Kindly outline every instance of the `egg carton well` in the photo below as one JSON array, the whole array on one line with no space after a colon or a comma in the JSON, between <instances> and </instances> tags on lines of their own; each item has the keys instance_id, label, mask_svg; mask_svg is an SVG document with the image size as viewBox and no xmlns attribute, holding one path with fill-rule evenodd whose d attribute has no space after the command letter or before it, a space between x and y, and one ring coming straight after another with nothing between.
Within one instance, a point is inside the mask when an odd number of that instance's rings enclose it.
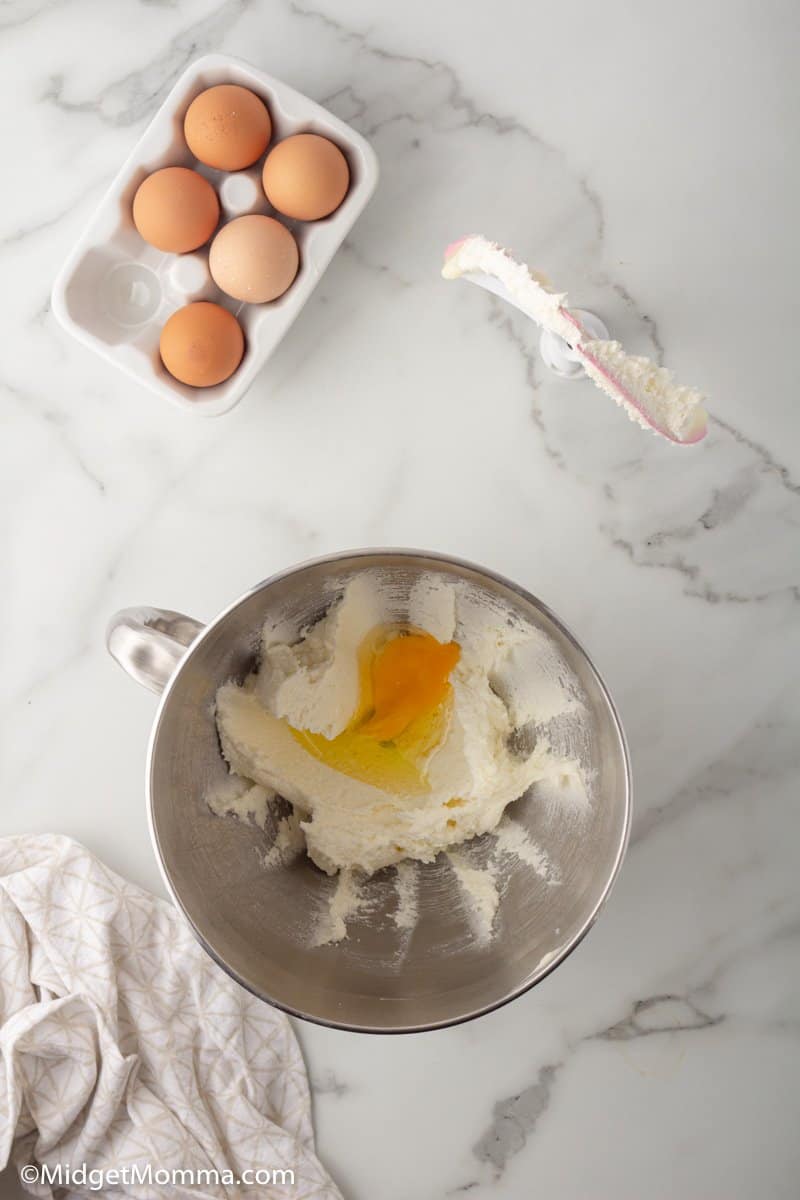
<instances>
[{"instance_id":1,"label":"egg carton well","mask_svg":"<svg viewBox=\"0 0 800 1200\"><path fill-rule=\"evenodd\" d=\"M238 402L300 312L332 258L373 193L378 179L378 162L372 147L351 127L296 90L239 59L222 55L209 55L194 61L181 76L124 164L58 275L52 294L53 311L64 328L89 347L163 398L200 415L213 416L226 412ZM165 166L188 166L205 176L218 192L222 223L250 212L274 216L291 230L299 246L300 267L292 285L277 301L258 305L239 302L225 295L214 283L208 269L208 246L186 255L166 254L143 242L132 221L132 200L144 177ZM341 205L329 217L313 222L290 221L270 207L260 183L264 157L245 171L230 174L204 166L193 157L182 135L184 118L191 101L205 89L221 83L238 84L255 92L266 104L272 120L272 136L266 153L284 137L303 132L319 133L333 141L344 152L350 171L350 188ZM234 313L243 328L246 344L243 360L231 378L213 388L193 388L182 384L167 373L159 355L159 336L166 321L176 309L197 300L212 300Z\"/></svg>"}]
</instances>

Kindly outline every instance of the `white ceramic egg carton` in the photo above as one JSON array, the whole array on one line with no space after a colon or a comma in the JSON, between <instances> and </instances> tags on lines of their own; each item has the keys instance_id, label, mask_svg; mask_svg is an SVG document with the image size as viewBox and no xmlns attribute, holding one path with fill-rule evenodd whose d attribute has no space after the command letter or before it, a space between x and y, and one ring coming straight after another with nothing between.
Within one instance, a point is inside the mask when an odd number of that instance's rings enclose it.
<instances>
[{"instance_id":1,"label":"white ceramic egg carton","mask_svg":"<svg viewBox=\"0 0 800 1200\"><path fill-rule=\"evenodd\" d=\"M155 393L194 413L213 416L226 412L238 402L300 312L322 274L376 188L379 171L376 154L362 136L326 110L287 85L237 58L212 54L196 60L180 77L115 179L60 272L51 293L53 310L64 329ZM144 242L132 223L132 199L141 181L153 171L169 165L191 166L211 181L220 199L221 223L251 211L275 216L293 232L300 250L300 269L290 289L275 301L261 305L246 304L229 298L216 287L208 271L208 246L186 255L165 254ZM269 108L273 132L267 152L281 139L298 132L315 132L332 139L346 155L350 171L350 188L342 204L331 216L312 223L287 219L269 206L260 183L263 158L245 171L229 174L206 167L193 157L183 138L183 119L191 101L204 89L222 83L243 85L258 94ZM213 300L235 313L243 328L247 344L240 367L226 382L211 388L191 388L176 381L164 368L159 355L159 336L165 322L175 310L195 300Z\"/></svg>"}]
</instances>

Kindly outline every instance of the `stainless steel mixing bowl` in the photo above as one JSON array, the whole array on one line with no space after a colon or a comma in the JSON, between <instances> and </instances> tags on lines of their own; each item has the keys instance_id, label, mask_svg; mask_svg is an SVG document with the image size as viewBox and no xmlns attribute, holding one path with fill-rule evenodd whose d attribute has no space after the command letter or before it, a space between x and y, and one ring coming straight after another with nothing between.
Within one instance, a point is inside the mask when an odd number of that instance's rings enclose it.
<instances>
[{"instance_id":1,"label":"stainless steel mixing bowl","mask_svg":"<svg viewBox=\"0 0 800 1200\"><path fill-rule=\"evenodd\" d=\"M629 760L620 721L605 686L583 649L548 608L515 584L468 563L423 552L391 550L345 553L309 562L272 577L241 598L207 626L174 612L133 608L116 615L109 628L108 650L134 678L162 695L150 741L147 770L147 800L152 837L168 889L207 951L228 973L261 998L297 1016L340 1028L381 1033L421 1031L473 1018L523 993L555 968L586 934L608 895L625 853L631 813ZM500 902L494 938L482 945L472 936L451 870L439 862L420 869L419 919L411 934L397 929L392 914L396 902L392 868L372 878L368 906L350 925L348 938L337 944L312 948L308 938L309 920L327 905L334 883L303 856L289 867L265 870L260 853L270 845L267 832L247 823L212 814L204 800L209 788L226 777L212 712L216 690L226 679L244 677L255 665L261 628L267 617L286 613L298 629L321 616L354 572L377 567L400 596L424 572L464 581L491 605L500 604L549 634L579 682L590 716L584 763L594 778L592 805L583 815L537 800L536 792L513 805L515 816L558 865L561 882L550 885L530 870L513 871Z\"/></svg>"}]
</instances>

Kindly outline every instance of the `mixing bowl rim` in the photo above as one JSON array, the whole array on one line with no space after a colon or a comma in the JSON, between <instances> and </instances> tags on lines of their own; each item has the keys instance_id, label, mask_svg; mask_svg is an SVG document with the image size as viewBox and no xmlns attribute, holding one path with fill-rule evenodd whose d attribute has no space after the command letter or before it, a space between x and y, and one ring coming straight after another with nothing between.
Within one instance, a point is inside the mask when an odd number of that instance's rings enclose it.
<instances>
[{"instance_id":1,"label":"mixing bowl rim","mask_svg":"<svg viewBox=\"0 0 800 1200\"><path fill-rule=\"evenodd\" d=\"M580 641L549 606L525 588L501 574L462 558L445 553L402 547L379 547L345 550L311 558L274 573L242 594L207 624L188 648L162 692L149 737L146 760L146 804L149 832L164 885L172 901L185 918L195 937L206 952L228 976L253 995L290 1016L322 1026L349 1032L382 1035L421 1033L456 1026L497 1010L526 993L550 975L581 943L595 923L619 875L629 842L632 817L632 774L628 744L616 705L602 676ZM156 746L163 716L179 677L205 639L236 609L253 596L294 575L313 567L337 564L347 559L362 560L385 557L422 559L431 564L430 570L441 564L474 573L509 590L546 617L583 658L608 707L624 769L624 808L622 829L612 866L598 899L574 936L562 949L522 983L497 999L466 1012L437 1021L411 1025L365 1025L322 1017L292 1006L270 995L245 978L214 949L183 902L172 880L155 827L153 782Z\"/></svg>"}]
</instances>

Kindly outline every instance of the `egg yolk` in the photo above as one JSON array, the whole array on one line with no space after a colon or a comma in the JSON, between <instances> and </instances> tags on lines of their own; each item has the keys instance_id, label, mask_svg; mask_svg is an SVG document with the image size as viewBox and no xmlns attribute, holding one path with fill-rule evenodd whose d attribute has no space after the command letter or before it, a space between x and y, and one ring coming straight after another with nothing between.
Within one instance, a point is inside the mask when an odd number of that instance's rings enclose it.
<instances>
[{"instance_id":1,"label":"egg yolk","mask_svg":"<svg viewBox=\"0 0 800 1200\"><path fill-rule=\"evenodd\" d=\"M431 635L422 631L386 626L376 630L366 638L359 651L360 685L359 703L346 729L333 740L306 730L292 729L294 737L314 756L336 770L385 790L421 793L429 790L424 761L447 732L452 704L452 686L448 679L461 654L457 643L442 644Z\"/></svg>"},{"instance_id":2,"label":"egg yolk","mask_svg":"<svg viewBox=\"0 0 800 1200\"><path fill-rule=\"evenodd\" d=\"M359 726L360 734L382 741L392 740L408 728L412 721L429 713L445 700L450 691L449 676L459 659L460 649L456 643L442 644L427 633L411 633L393 638L374 654L371 665L372 714Z\"/></svg>"}]
</instances>

